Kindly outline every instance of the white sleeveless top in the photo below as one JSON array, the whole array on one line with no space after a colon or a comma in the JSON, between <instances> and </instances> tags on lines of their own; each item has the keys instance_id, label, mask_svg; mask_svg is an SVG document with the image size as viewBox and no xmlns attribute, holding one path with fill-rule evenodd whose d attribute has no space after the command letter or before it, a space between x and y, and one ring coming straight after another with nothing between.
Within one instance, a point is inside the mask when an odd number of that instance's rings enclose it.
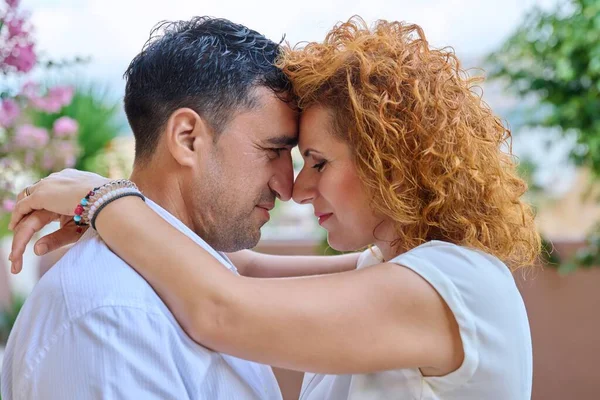
<instances>
[{"instance_id":1,"label":"white sleeveless top","mask_svg":"<svg viewBox=\"0 0 600 400\"><path fill-rule=\"evenodd\" d=\"M407 399L432 400L529 400L531 396L532 376L532 351L530 331L525 306L509 269L500 260L483 252L440 241L430 241L389 261L409 268L419 274L435 288L451 309L458 323L464 350L464 362L456 371L441 377L423 377L419 369L402 369L362 375L324 375L307 373L304 380L300 400L326 400ZM371 250L366 250L358 260L358 269L380 263Z\"/></svg>"}]
</instances>

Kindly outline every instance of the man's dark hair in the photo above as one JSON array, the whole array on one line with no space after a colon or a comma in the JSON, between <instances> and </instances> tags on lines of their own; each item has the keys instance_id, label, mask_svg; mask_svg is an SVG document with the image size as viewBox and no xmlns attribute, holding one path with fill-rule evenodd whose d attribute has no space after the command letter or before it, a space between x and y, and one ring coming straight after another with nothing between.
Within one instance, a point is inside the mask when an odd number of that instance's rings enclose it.
<instances>
[{"instance_id":1,"label":"man's dark hair","mask_svg":"<svg viewBox=\"0 0 600 400\"><path fill-rule=\"evenodd\" d=\"M135 137L136 160L151 156L155 150L161 130L171 114L178 108L187 107L192 109L205 119L218 135L237 111L252 108L256 102L252 89L261 86L267 87L277 94L286 94L291 88L289 80L274 64L281 51L280 45L251 29L224 19L205 17L196 17L188 21L162 22L151 31L150 38L140 53L133 59L124 75L127 82L124 101L126 114Z\"/></svg>"}]
</instances>

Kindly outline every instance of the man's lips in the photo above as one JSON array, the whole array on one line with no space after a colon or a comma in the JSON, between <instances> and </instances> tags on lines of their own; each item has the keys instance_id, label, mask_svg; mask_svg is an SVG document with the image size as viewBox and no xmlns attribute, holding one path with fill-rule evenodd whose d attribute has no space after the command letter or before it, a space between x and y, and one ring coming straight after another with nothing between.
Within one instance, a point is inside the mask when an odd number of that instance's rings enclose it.
<instances>
[{"instance_id":1,"label":"man's lips","mask_svg":"<svg viewBox=\"0 0 600 400\"><path fill-rule=\"evenodd\" d=\"M334 214L332 213L325 213L315 212L315 215L318 219L319 224L321 225Z\"/></svg>"},{"instance_id":2,"label":"man's lips","mask_svg":"<svg viewBox=\"0 0 600 400\"><path fill-rule=\"evenodd\" d=\"M267 203L263 204L260 204L256 206L256 207L264 213L264 217L265 217L267 221L270 220L270 212L274 207L274 203Z\"/></svg>"},{"instance_id":3,"label":"man's lips","mask_svg":"<svg viewBox=\"0 0 600 400\"><path fill-rule=\"evenodd\" d=\"M269 203L267 204L260 204L256 206L263 209L265 209L267 211L271 211L274 207L274 203Z\"/></svg>"}]
</instances>

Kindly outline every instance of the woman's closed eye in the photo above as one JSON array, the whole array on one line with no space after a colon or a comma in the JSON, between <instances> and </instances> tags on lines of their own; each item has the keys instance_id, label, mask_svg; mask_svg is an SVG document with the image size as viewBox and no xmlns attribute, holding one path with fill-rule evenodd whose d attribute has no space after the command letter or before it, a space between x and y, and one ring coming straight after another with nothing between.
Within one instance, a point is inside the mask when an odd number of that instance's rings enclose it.
<instances>
[{"instance_id":1,"label":"woman's closed eye","mask_svg":"<svg viewBox=\"0 0 600 400\"><path fill-rule=\"evenodd\" d=\"M325 166L327 162L328 161L324 160L322 161L317 163L312 166L312 168L318 170L316 171L321 172Z\"/></svg>"}]
</instances>

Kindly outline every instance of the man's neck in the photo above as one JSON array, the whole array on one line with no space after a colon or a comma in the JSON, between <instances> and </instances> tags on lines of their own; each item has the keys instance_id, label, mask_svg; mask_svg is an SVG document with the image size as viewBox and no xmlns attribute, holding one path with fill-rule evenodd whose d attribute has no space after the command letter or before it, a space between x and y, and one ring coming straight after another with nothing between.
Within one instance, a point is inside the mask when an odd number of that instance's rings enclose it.
<instances>
[{"instance_id":1,"label":"man's neck","mask_svg":"<svg viewBox=\"0 0 600 400\"><path fill-rule=\"evenodd\" d=\"M171 176L168 177L157 168L135 166L129 180L135 183L143 194L159 205L192 230L194 229L190 216L186 209L180 186L180 182Z\"/></svg>"}]
</instances>

